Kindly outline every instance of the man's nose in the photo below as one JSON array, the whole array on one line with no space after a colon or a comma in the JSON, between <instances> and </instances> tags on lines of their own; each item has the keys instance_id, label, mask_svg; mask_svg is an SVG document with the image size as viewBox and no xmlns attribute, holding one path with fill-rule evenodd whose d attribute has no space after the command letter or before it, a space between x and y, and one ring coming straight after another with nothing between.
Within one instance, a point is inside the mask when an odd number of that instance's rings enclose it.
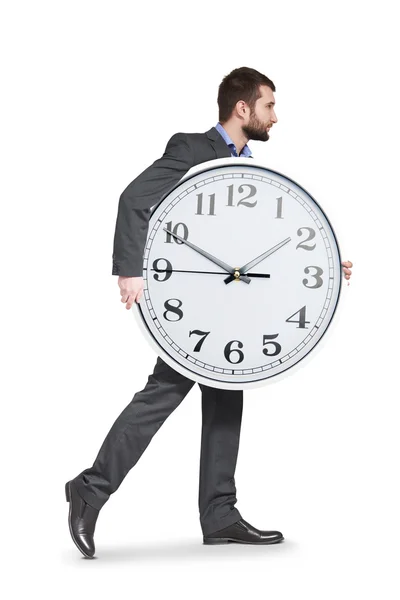
<instances>
[{"instance_id":1,"label":"man's nose","mask_svg":"<svg viewBox=\"0 0 400 600\"><path fill-rule=\"evenodd\" d=\"M273 116L272 121L275 123L279 122L278 121L275 111L273 111Z\"/></svg>"}]
</instances>

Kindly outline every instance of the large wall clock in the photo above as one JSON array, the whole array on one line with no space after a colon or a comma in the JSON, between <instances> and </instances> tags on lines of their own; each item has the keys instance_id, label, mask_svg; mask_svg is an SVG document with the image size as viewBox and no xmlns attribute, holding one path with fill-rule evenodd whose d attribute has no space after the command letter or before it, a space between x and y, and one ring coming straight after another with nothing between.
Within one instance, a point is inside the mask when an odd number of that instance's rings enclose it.
<instances>
[{"instance_id":1,"label":"large wall clock","mask_svg":"<svg viewBox=\"0 0 400 600\"><path fill-rule=\"evenodd\" d=\"M305 361L327 331L337 307L341 289L342 269L338 243L331 224L321 207L307 191L290 178L248 159L232 157L208 161L192 168L152 209L143 261L144 292L139 303L134 302L132 309L140 328L153 349L174 369L197 382L221 389L243 389L260 387L275 380Z\"/></svg>"}]
</instances>

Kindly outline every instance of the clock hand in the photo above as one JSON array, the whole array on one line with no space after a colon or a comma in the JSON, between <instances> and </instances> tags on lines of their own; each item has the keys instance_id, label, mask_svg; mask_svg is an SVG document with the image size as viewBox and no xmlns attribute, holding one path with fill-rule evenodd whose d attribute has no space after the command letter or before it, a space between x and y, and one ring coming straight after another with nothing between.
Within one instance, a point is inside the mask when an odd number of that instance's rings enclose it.
<instances>
[{"instance_id":1,"label":"clock hand","mask_svg":"<svg viewBox=\"0 0 400 600\"><path fill-rule=\"evenodd\" d=\"M166 269L156 269L152 268L149 270L156 271L161 274L167 272L171 273L172 272L193 273L211 274L215 274L226 275L226 273L224 272L216 272L198 271L190 270ZM247 277L255 277L270 278L270 274L248 273L247 272Z\"/></svg>"},{"instance_id":2,"label":"clock hand","mask_svg":"<svg viewBox=\"0 0 400 600\"><path fill-rule=\"evenodd\" d=\"M222 268L232 274L232 279L239 279L239 273L236 278L234 274L239 271L238 270L224 262L197 246L165 228L162 229L180 240L187 245L207 258ZM246 276L240 274L240 279L246 283L250 283L252 281Z\"/></svg>"},{"instance_id":3,"label":"clock hand","mask_svg":"<svg viewBox=\"0 0 400 600\"><path fill-rule=\"evenodd\" d=\"M251 268L260 262L264 259L272 254L291 240L291 238L289 237L287 238L270 249L243 266L239 270L240 275L247 270ZM223 281L227 284L230 283L234 278L232 274Z\"/></svg>"}]
</instances>

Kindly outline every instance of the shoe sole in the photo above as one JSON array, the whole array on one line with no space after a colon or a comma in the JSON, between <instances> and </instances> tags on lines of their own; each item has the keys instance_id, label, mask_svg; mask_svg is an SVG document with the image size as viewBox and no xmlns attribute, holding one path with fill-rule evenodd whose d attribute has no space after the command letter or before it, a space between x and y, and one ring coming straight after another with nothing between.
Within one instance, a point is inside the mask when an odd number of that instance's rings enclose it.
<instances>
[{"instance_id":1,"label":"shoe sole","mask_svg":"<svg viewBox=\"0 0 400 600\"><path fill-rule=\"evenodd\" d=\"M74 536L73 531L71 526L72 506L71 497L70 482L65 483L65 489L66 499L68 503L69 501L69 508L68 521L70 533L73 540L75 544L79 550L85 557L89 558L93 558L94 554L93 556L86 553L84 551L78 544Z\"/></svg>"},{"instance_id":2,"label":"shoe sole","mask_svg":"<svg viewBox=\"0 0 400 600\"><path fill-rule=\"evenodd\" d=\"M203 544L208 545L226 544L231 543L237 543L257 545L265 545L277 543L284 541L284 537L277 540L270 540L258 542L247 541L241 540L237 540L233 538L213 538L203 539Z\"/></svg>"}]
</instances>

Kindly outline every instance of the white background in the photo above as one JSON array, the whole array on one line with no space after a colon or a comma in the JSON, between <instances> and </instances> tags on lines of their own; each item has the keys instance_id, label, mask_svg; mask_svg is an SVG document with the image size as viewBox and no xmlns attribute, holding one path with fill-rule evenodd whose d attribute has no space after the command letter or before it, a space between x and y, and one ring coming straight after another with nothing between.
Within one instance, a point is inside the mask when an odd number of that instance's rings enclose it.
<instances>
[{"instance_id":1,"label":"white background","mask_svg":"<svg viewBox=\"0 0 400 600\"><path fill-rule=\"evenodd\" d=\"M2 326L2 547L7 557L8 597L75 598L143 597L210 598L268 597L316 599L399 598L399 496L398 345L399 335L398 276L399 201L398 186L399 139L398 30L393 1L287 2L152 2L52 1L2 3L0 32L2 64L1 188ZM197 506L201 421L200 390L197 384L161 428L142 457L100 512L95 535L97 560L84 560L69 536L64 483L92 464L110 426L136 393L144 387L157 359L121 300L116 276L111 276L113 239L119 195L132 179L162 155L169 137L178 131L203 132L218 123L217 94L222 77L241 65L257 69L274 81L277 121L267 142L248 142L256 159L296 180L317 199L332 221L344 259L355 263L349 287L343 279L341 310L329 342L304 369L272 386L246 391L236 479L241 516L260 529L280 529L286 538L282 544L260 547L248 545L203 546Z\"/></svg>"}]
</instances>

